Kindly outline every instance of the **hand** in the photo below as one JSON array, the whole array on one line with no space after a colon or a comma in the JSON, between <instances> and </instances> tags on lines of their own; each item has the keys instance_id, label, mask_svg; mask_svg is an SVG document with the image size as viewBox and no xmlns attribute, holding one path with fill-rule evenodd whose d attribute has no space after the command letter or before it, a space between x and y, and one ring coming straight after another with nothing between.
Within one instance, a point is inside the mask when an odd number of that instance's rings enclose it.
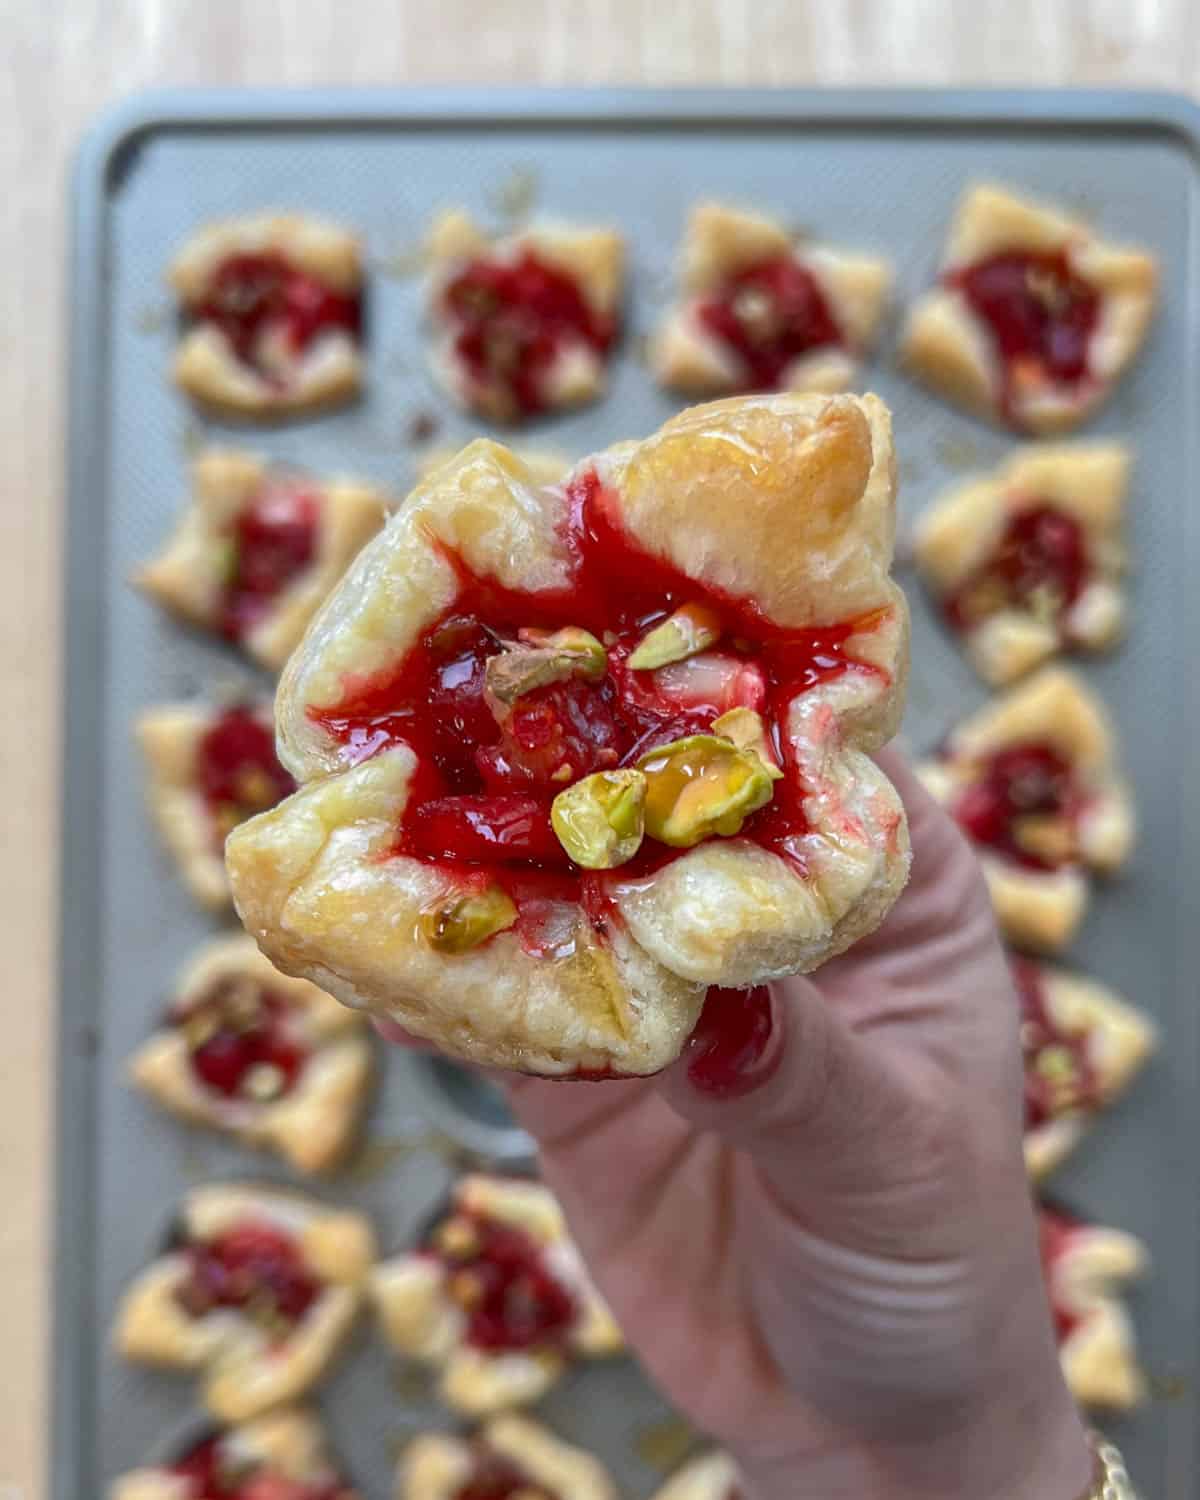
<instances>
[{"instance_id":1,"label":"hand","mask_svg":"<svg viewBox=\"0 0 1200 1500\"><path fill-rule=\"evenodd\" d=\"M1042 1283L1020 1143L1020 1061L1010 980L976 862L957 830L895 755L882 757L908 808L914 853L912 882L880 930L816 974L745 994L714 991L684 1057L660 1079L598 1084L521 1080L510 1087L514 1110L539 1143L545 1178L559 1196L591 1269L648 1373L682 1412L735 1455L754 1500L826 1499L1076 1500L1092 1473L1082 1427L1061 1377Z\"/></svg>"}]
</instances>

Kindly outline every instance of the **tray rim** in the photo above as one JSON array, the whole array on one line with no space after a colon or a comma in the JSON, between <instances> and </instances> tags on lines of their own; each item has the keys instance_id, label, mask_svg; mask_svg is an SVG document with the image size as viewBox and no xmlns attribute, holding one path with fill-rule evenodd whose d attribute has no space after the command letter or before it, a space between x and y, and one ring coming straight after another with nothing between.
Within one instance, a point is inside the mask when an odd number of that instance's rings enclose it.
<instances>
[{"instance_id":1,"label":"tray rim","mask_svg":"<svg viewBox=\"0 0 1200 1500\"><path fill-rule=\"evenodd\" d=\"M104 471L108 433L95 404L107 355L106 287L109 267L104 224L107 200L132 152L154 133L175 130L404 126L693 126L769 126L1056 131L1091 127L1113 134L1171 134L1191 155L1200 187L1200 103L1182 92L1156 89L965 87L889 88L465 87L168 88L139 91L102 109L78 142L69 182L70 230L62 285L70 309L67 329L64 582L58 766L61 822L57 907L56 1024L50 1231L48 1413L43 1440L47 1493L57 1500L82 1500L98 1483L87 1449L94 1443L93 1396L87 1363L76 1358L80 1328L87 1328L89 1348L102 1333L87 1302L87 1272L97 1213L90 1126L95 1110L96 992L90 983L100 948L100 909L94 872L100 867L102 762L84 731L102 708L108 493L92 476ZM1181 777L1184 808L1177 825L1177 866L1187 863L1184 830L1200 827L1200 788ZM1200 692L1191 692L1181 706L1183 734L1200 743ZM1174 954L1178 981L1183 972L1187 924L1183 894L1176 905ZM1185 314L1190 328L1200 328L1200 273L1189 277ZM1196 474L1197 436L1193 428L1181 439L1189 473ZM1194 638L1200 621L1199 590L1185 601ZM1186 532L1192 561L1200 564L1199 526ZM1187 1457L1167 1447L1168 1473Z\"/></svg>"}]
</instances>

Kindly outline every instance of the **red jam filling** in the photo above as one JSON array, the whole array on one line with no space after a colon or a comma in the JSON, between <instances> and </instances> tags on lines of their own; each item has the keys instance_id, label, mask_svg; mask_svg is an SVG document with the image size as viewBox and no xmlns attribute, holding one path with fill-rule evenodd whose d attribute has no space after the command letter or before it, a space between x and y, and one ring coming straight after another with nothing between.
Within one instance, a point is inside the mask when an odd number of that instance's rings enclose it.
<instances>
[{"instance_id":1,"label":"red jam filling","mask_svg":"<svg viewBox=\"0 0 1200 1500\"><path fill-rule=\"evenodd\" d=\"M305 1315L320 1294L320 1286L305 1267L293 1236L273 1225L252 1218L236 1225L211 1240L187 1244L188 1275L175 1294L190 1316L201 1317L220 1308L238 1309L279 1337L286 1335Z\"/></svg>"},{"instance_id":2,"label":"red jam filling","mask_svg":"<svg viewBox=\"0 0 1200 1500\"><path fill-rule=\"evenodd\" d=\"M448 283L441 294L441 310L454 329L454 352L479 390L501 390L519 415L533 415L547 406L546 380L550 369L563 350L580 344L605 356L616 334L613 320L594 311L574 276L525 249L514 260L475 259Z\"/></svg>"},{"instance_id":3,"label":"red jam filling","mask_svg":"<svg viewBox=\"0 0 1200 1500\"><path fill-rule=\"evenodd\" d=\"M242 640L270 611L276 598L315 561L320 501L316 495L278 482L268 484L237 516L230 538L231 555L228 576L220 608L220 629L230 640Z\"/></svg>"},{"instance_id":4,"label":"red jam filling","mask_svg":"<svg viewBox=\"0 0 1200 1500\"><path fill-rule=\"evenodd\" d=\"M950 623L959 630L968 630L1002 608L1014 607L1058 624L1082 592L1090 572L1086 540L1078 520L1046 502L1012 513L992 555L943 604Z\"/></svg>"},{"instance_id":5,"label":"red jam filling","mask_svg":"<svg viewBox=\"0 0 1200 1500\"><path fill-rule=\"evenodd\" d=\"M1008 746L991 756L983 765L976 780L962 790L953 808L956 819L974 841L1029 869L1054 869L1073 860L1072 830L1079 811L1079 798L1070 764L1051 744L1036 742ZM1044 836L1046 827L1064 830L1070 847L1057 848L1057 841Z\"/></svg>"},{"instance_id":6,"label":"red jam filling","mask_svg":"<svg viewBox=\"0 0 1200 1500\"><path fill-rule=\"evenodd\" d=\"M266 1102L283 1096L292 1089L307 1059L307 1049L293 1034L293 1009L283 997L246 976L222 976L204 996L171 1015L170 1023L184 1030L189 1043L189 1061L194 1074L207 1088L224 1097Z\"/></svg>"},{"instance_id":7,"label":"red jam filling","mask_svg":"<svg viewBox=\"0 0 1200 1500\"><path fill-rule=\"evenodd\" d=\"M850 637L881 625L883 612L831 626L787 632L766 621L752 603L709 590L633 544L614 518L614 503L593 471L572 482L566 542L574 562L570 584L560 592L520 593L470 573L455 554L446 553L461 583L455 601L395 670L370 680L347 680L341 703L309 713L358 762L399 741L415 750L420 769L394 850L451 869L460 885L481 878L499 881L519 907L518 935L529 952L554 954L555 903L576 902L602 927L610 914L603 873L584 873L572 864L550 825L550 805L559 791L587 773L633 763L654 746L709 729L714 718L739 705L762 713L779 762L792 773L774 784L773 801L748 819L741 834L786 857L800 859L796 842L808 829L792 751L780 730L795 695L847 672L878 672L847 653ZM486 660L522 628L555 629L579 626L607 642L608 670L598 683L575 678L522 695L502 730L484 698ZM657 671L631 671L626 661L647 630L688 602L707 606L719 616L723 633L717 648ZM634 858L614 872L623 880L651 873L681 852L646 838Z\"/></svg>"},{"instance_id":8,"label":"red jam filling","mask_svg":"<svg viewBox=\"0 0 1200 1500\"><path fill-rule=\"evenodd\" d=\"M743 367L746 389L769 390L780 387L792 362L815 349L843 344L842 334L815 276L792 255L779 255L747 267L728 279L698 305L697 315L706 332L734 352Z\"/></svg>"},{"instance_id":9,"label":"red jam filling","mask_svg":"<svg viewBox=\"0 0 1200 1500\"><path fill-rule=\"evenodd\" d=\"M1047 382L1076 387L1089 378L1089 343L1100 316L1100 298L1097 290L1074 269L1066 252L1007 251L948 274L948 283L960 290L974 315L986 325L1003 367L1003 401L1008 407L1017 388Z\"/></svg>"},{"instance_id":10,"label":"red jam filling","mask_svg":"<svg viewBox=\"0 0 1200 1500\"><path fill-rule=\"evenodd\" d=\"M196 753L196 784L211 813L221 841L238 824L253 815L273 807L296 788L294 781L277 759L272 728L263 722L250 705L236 705L220 713L200 738Z\"/></svg>"},{"instance_id":11,"label":"red jam filling","mask_svg":"<svg viewBox=\"0 0 1200 1500\"><path fill-rule=\"evenodd\" d=\"M1066 1032L1056 1025L1050 1015L1045 989L1036 965L1014 956L1010 961L1021 1009L1020 1033L1024 1063L1025 1127L1029 1131L1068 1111L1096 1107L1100 1101L1099 1079L1089 1058L1087 1031Z\"/></svg>"},{"instance_id":12,"label":"red jam filling","mask_svg":"<svg viewBox=\"0 0 1200 1500\"><path fill-rule=\"evenodd\" d=\"M477 1443L473 1451L474 1465L470 1478L454 1492L452 1500L509 1500L518 1495L524 1500L558 1500L557 1493L532 1480L518 1464L482 1443Z\"/></svg>"},{"instance_id":13,"label":"red jam filling","mask_svg":"<svg viewBox=\"0 0 1200 1500\"><path fill-rule=\"evenodd\" d=\"M761 985L745 990L712 987L708 990L700 1020L685 1046L684 1057L687 1075L694 1088L711 1097L724 1098L735 1097L761 1085L773 1070L778 1057L764 1068L762 1063L775 1028L769 986Z\"/></svg>"},{"instance_id":14,"label":"red jam filling","mask_svg":"<svg viewBox=\"0 0 1200 1500\"><path fill-rule=\"evenodd\" d=\"M1081 1228L1080 1223L1059 1210L1038 1206L1038 1221L1039 1246L1043 1272L1048 1289L1052 1288L1051 1269L1066 1249L1071 1238ZM1060 1345L1080 1322L1078 1316L1059 1302L1050 1291L1050 1298L1057 1339Z\"/></svg>"},{"instance_id":15,"label":"red jam filling","mask_svg":"<svg viewBox=\"0 0 1200 1500\"><path fill-rule=\"evenodd\" d=\"M541 1246L520 1228L480 1214L458 1210L450 1223L466 1232L464 1237L450 1242L443 1233L434 1250L450 1273L448 1288L467 1316L466 1339L473 1347L494 1352L553 1347L563 1344L578 1317L574 1295L554 1276Z\"/></svg>"},{"instance_id":16,"label":"red jam filling","mask_svg":"<svg viewBox=\"0 0 1200 1500\"><path fill-rule=\"evenodd\" d=\"M270 373L263 365L263 339L281 329L288 351L299 357L321 334L342 329L357 338L361 330L361 296L340 293L296 267L278 252L232 254L216 268L204 300L189 310L197 320L214 325L223 333L239 360L262 374Z\"/></svg>"},{"instance_id":17,"label":"red jam filling","mask_svg":"<svg viewBox=\"0 0 1200 1500\"><path fill-rule=\"evenodd\" d=\"M326 1475L311 1481L286 1476L260 1463L245 1463L222 1435L216 1434L203 1440L170 1466L170 1473L188 1481L187 1500L353 1500L353 1491L334 1477Z\"/></svg>"}]
</instances>

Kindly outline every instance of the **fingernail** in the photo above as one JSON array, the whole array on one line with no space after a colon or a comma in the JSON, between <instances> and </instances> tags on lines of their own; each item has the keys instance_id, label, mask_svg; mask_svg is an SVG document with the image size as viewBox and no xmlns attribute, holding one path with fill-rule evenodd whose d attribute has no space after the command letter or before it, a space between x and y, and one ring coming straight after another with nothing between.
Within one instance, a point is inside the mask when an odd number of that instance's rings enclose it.
<instances>
[{"instance_id":1,"label":"fingernail","mask_svg":"<svg viewBox=\"0 0 1200 1500\"><path fill-rule=\"evenodd\" d=\"M775 1027L773 1005L768 985L762 985L746 990L709 988L700 1020L683 1050L687 1076L693 1087L713 1098L733 1098L756 1089L772 1075L778 1063L778 1048L768 1052Z\"/></svg>"}]
</instances>

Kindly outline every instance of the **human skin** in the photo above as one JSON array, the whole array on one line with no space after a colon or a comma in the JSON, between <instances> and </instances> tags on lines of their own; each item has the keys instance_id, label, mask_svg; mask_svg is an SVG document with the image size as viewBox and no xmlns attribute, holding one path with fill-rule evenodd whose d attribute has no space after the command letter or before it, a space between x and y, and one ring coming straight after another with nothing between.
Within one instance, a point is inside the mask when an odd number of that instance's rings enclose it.
<instances>
[{"instance_id":1,"label":"human skin","mask_svg":"<svg viewBox=\"0 0 1200 1500\"><path fill-rule=\"evenodd\" d=\"M741 995L715 992L684 1056L660 1078L607 1083L510 1081L513 1110L538 1143L544 1178L558 1196L591 1271L650 1377L682 1413L735 1456L748 1500L938 1500L1074 1500L1088 1490L1093 1467L1081 1421L1062 1379L1040 1269L1021 1143L1021 1070L1015 998L977 863L956 827L894 753L880 757L908 807L914 858L911 882L880 930L814 974Z\"/></svg>"}]
</instances>

